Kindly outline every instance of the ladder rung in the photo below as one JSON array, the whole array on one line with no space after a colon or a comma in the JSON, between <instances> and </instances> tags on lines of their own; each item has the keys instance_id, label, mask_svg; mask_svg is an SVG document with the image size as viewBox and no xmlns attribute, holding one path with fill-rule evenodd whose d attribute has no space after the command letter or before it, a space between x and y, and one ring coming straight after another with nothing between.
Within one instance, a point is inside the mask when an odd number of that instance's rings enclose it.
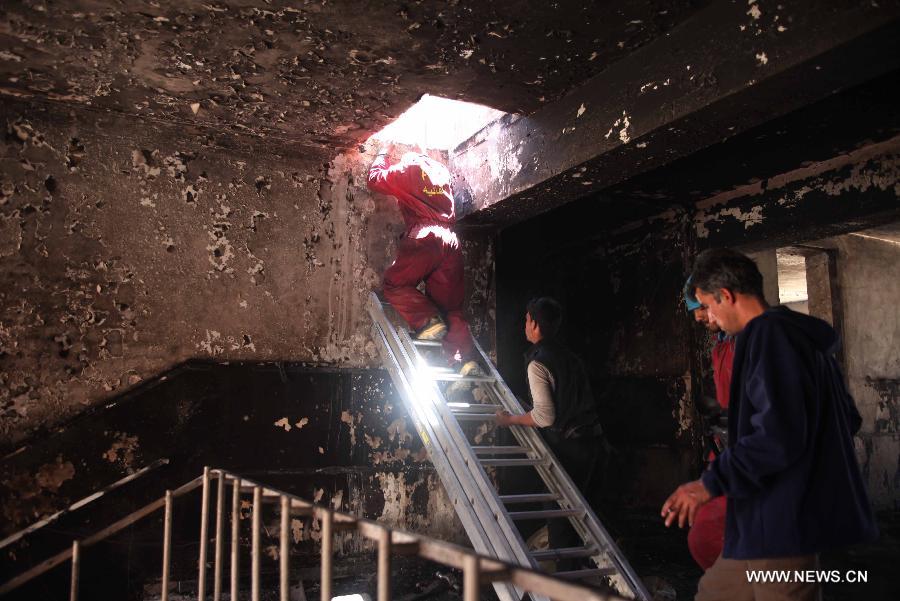
<instances>
[{"instance_id":1,"label":"ladder rung","mask_svg":"<svg viewBox=\"0 0 900 601\"><path fill-rule=\"evenodd\" d=\"M437 366L430 366L430 365L426 367L428 371L433 374L438 374L457 373L453 369L449 367Z\"/></svg>"},{"instance_id":2,"label":"ladder rung","mask_svg":"<svg viewBox=\"0 0 900 601\"><path fill-rule=\"evenodd\" d=\"M452 413L459 421L481 421L492 420L494 417L494 413Z\"/></svg>"},{"instance_id":3,"label":"ladder rung","mask_svg":"<svg viewBox=\"0 0 900 601\"><path fill-rule=\"evenodd\" d=\"M516 467L542 465L545 462L541 459L521 458L513 458L511 459L480 459L480 463L485 467Z\"/></svg>"},{"instance_id":4,"label":"ladder rung","mask_svg":"<svg viewBox=\"0 0 900 601\"><path fill-rule=\"evenodd\" d=\"M596 548L593 546L585 546L581 547L573 547L535 551L529 554L537 561L542 561L560 559L573 558L590 557L596 553Z\"/></svg>"},{"instance_id":5,"label":"ladder rung","mask_svg":"<svg viewBox=\"0 0 900 601\"><path fill-rule=\"evenodd\" d=\"M412 339L413 344L417 346L426 347L442 347L442 342L438 341L422 340Z\"/></svg>"},{"instance_id":6,"label":"ladder rung","mask_svg":"<svg viewBox=\"0 0 900 601\"><path fill-rule=\"evenodd\" d=\"M500 501L506 504L528 503L545 502L550 502L558 500L559 497L555 494L551 493L537 493L535 494L527 494L503 495L499 497Z\"/></svg>"},{"instance_id":7,"label":"ladder rung","mask_svg":"<svg viewBox=\"0 0 900 601\"><path fill-rule=\"evenodd\" d=\"M509 512L508 514L511 519L516 520L548 519L570 517L581 517L584 513L583 509L556 509L552 510L541 510L529 511Z\"/></svg>"},{"instance_id":8,"label":"ladder rung","mask_svg":"<svg viewBox=\"0 0 900 601\"><path fill-rule=\"evenodd\" d=\"M555 577L570 580L581 580L596 577L603 577L615 575L619 572L614 568L598 568L596 569L590 569L558 572L551 574Z\"/></svg>"},{"instance_id":9,"label":"ladder rung","mask_svg":"<svg viewBox=\"0 0 900 601\"><path fill-rule=\"evenodd\" d=\"M454 372L452 373L433 373L429 374L432 379L440 381L454 381L478 383L489 382L494 382L495 380L493 376L484 375L482 376L463 376Z\"/></svg>"},{"instance_id":10,"label":"ladder rung","mask_svg":"<svg viewBox=\"0 0 900 601\"><path fill-rule=\"evenodd\" d=\"M499 410L503 408L500 405L486 404L467 404L455 405L451 403L447 403L452 413L466 413L473 412L494 414Z\"/></svg>"},{"instance_id":11,"label":"ladder rung","mask_svg":"<svg viewBox=\"0 0 900 601\"><path fill-rule=\"evenodd\" d=\"M524 447L518 446L475 446L471 448L476 455L499 455L524 454L528 452Z\"/></svg>"}]
</instances>

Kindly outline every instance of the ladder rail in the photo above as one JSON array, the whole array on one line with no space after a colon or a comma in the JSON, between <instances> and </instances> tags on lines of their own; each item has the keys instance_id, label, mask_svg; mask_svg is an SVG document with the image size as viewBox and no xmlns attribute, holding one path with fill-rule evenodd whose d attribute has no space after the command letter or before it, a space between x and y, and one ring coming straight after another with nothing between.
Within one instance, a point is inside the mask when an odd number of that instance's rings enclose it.
<instances>
[{"instance_id":1,"label":"ladder rail","mask_svg":"<svg viewBox=\"0 0 900 601\"><path fill-rule=\"evenodd\" d=\"M452 441L463 456L462 469L475 476L474 481L491 512L493 518L503 531L508 540L516 544L511 548L515 555L508 561L516 561L524 566L537 567L536 564L527 552L527 546L513 521L508 517L506 509L498 500L496 491L481 464L481 460L472 448L457 419L446 402L436 382L430 382L433 391L442 402L435 403L435 409ZM405 329L398 331L393 327L404 348L410 358L414 358L414 366L419 370L426 362L415 342ZM372 301L379 308L383 307L374 292Z\"/></svg>"},{"instance_id":2,"label":"ladder rail","mask_svg":"<svg viewBox=\"0 0 900 601\"><path fill-rule=\"evenodd\" d=\"M428 415L422 413L422 407L416 406L407 409L411 409L412 417L418 433L429 454L436 469L442 477L442 482L447 490L449 496L469 500L469 494L450 464L446 455L448 451L441 444L441 436L435 433ZM461 509L466 515L460 515L461 520L468 521L475 527L476 533L480 535L472 542L477 546L483 545L488 553L497 554L503 552L493 548L493 541L481 524L475 513L475 506L463 503ZM388 369L395 383L400 382L401 395L414 395L413 388L405 374L393 362L393 356ZM385 340L381 340L386 353L393 354L392 350ZM379 328L375 328L379 337L386 338L385 333ZM443 463L447 458L448 464Z\"/></svg>"},{"instance_id":3,"label":"ladder rail","mask_svg":"<svg viewBox=\"0 0 900 601\"><path fill-rule=\"evenodd\" d=\"M528 567L537 567L535 563L528 554L526 545L515 525L506 514L505 508L498 502L495 490L480 463L479 457L475 454L466 436L446 402L436 382L427 379L421 384L428 387L433 397L441 400L431 405L444 425L442 432L449 434L453 449L461 455L462 462L457 465L466 473L458 479L462 482L467 481L466 475L474 476L473 480L482 500L491 513L491 520L500 527L507 540L513 542L507 546L512 555L504 559ZM401 330L394 328L384 311L383 305L373 292L371 300L371 308L376 310L376 317L380 327L390 329L393 339L402 345L400 351L413 370L420 370L426 363L411 337L405 329ZM475 491L467 490L473 499Z\"/></svg>"},{"instance_id":4,"label":"ladder rail","mask_svg":"<svg viewBox=\"0 0 900 601\"><path fill-rule=\"evenodd\" d=\"M638 599L650 599L649 593L628 563L624 559L610 536L550 449L546 445L538 432L531 428L512 427L511 431L521 446L544 446L540 452L548 459L544 464L534 467L548 488L555 491L559 496L558 502L561 507L566 509L582 507L587 511L580 517L570 517L570 522L583 541L597 541L598 552L592 558L599 568L614 567L619 572L609 576L611 583L620 593L631 594ZM505 387L505 394L500 394L501 402L508 407L508 411L516 413L524 412L523 408L502 379L497 379L497 386L502 391Z\"/></svg>"},{"instance_id":5,"label":"ladder rail","mask_svg":"<svg viewBox=\"0 0 900 601\"><path fill-rule=\"evenodd\" d=\"M377 309L384 315L377 297L373 293L373 303L378 302L377 307L371 307L373 314L373 336L380 344L388 370L399 389L419 435L425 445L434 466L467 532L474 547L480 552L508 561L520 564L507 539L496 526L494 515L485 515L485 503L477 498L481 496L480 490L471 491L465 484L465 478L461 479L454 469L453 462L447 455L460 452L456 445L448 444L443 435L435 431L432 420L424 411L425 407L415 402L416 392L415 387L406 376L396 355L397 351L405 354L406 350L399 342L396 330L388 325L387 329L381 324L378 314L372 309ZM519 601L523 595L519 589L508 583L495 583L494 587L501 601ZM391 335L399 348L395 351L387 337ZM462 457L457 457L458 464L463 464ZM432 410L438 403L431 403ZM531 567L529 558L526 567ZM487 524L491 531L485 530Z\"/></svg>"},{"instance_id":6,"label":"ladder rail","mask_svg":"<svg viewBox=\"0 0 900 601\"><path fill-rule=\"evenodd\" d=\"M499 501L496 491L482 464L482 459L478 457L461 428L457 419L445 402L436 403L436 410L456 446L460 449L466 466L461 469L466 469L470 472L476 472L474 480L492 513L497 523L509 540L517 543L511 548L515 553L515 559L523 566L537 567L536 563L527 552L527 547L518 529L510 518L506 509ZM424 360L413 342L411 337L405 330L398 333L416 359L418 365L422 365ZM444 397L434 382L433 387L441 400Z\"/></svg>"}]
</instances>

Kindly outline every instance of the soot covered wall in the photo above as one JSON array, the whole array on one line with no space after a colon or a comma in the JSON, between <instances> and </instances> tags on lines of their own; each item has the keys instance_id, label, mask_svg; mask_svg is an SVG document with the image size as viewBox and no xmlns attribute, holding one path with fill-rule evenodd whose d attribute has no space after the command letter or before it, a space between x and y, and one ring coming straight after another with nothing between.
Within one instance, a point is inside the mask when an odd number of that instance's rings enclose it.
<instances>
[{"instance_id":1,"label":"soot covered wall","mask_svg":"<svg viewBox=\"0 0 900 601\"><path fill-rule=\"evenodd\" d=\"M364 173L373 156L356 152L333 157L275 148L261 153L256 140L164 127L137 127L127 119L87 112L62 112L46 105L4 102L0 121L6 125L0 152L0 231L0 351L4 367L0 389L0 444L8 449L39 427L50 428L83 409L189 358L285 360L349 367L377 367L377 352L369 337L364 304L368 292L380 286L380 274L391 260L403 224L393 199L368 193ZM469 286L478 333L491 328L484 318L491 300L492 260L489 240L475 237L464 246L473 263Z\"/></svg>"},{"instance_id":2,"label":"soot covered wall","mask_svg":"<svg viewBox=\"0 0 900 601\"><path fill-rule=\"evenodd\" d=\"M87 112L62 112L53 107L5 102L2 110L5 127L0 208L2 283L0 297L0 345L4 362L0 440L6 447L22 439L39 426L50 427L87 406L193 356L226 359L286 359L358 367L371 365L376 355L366 333L362 303L391 255L399 225L390 208L379 212L360 175L363 161L340 156L265 154L244 140L166 127L138 127L127 119Z\"/></svg>"}]
</instances>

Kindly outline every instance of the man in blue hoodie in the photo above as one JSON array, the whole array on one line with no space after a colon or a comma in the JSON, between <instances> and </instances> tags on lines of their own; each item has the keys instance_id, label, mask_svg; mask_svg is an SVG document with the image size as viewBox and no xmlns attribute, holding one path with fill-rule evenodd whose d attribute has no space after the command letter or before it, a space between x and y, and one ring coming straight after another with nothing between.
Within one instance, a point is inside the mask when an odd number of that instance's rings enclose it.
<instances>
[{"instance_id":1,"label":"man in blue hoodie","mask_svg":"<svg viewBox=\"0 0 900 601\"><path fill-rule=\"evenodd\" d=\"M699 507L716 496L727 495L726 533L722 555L700 580L696 600L814 600L820 598L820 584L796 577L817 568L819 551L874 539L879 535L854 451L853 436L862 423L833 355L839 340L827 322L780 307L769 308L763 297L762 277L752 259L728 249L707 250L698 257L691 277L697 297L726 334L737 336L728 416L729 445L699 480L679 486L661 508L666 525L692 523ZM750 582L750 572L757 570L790 570L788 582Z\"/></svg>"}]
</instances>

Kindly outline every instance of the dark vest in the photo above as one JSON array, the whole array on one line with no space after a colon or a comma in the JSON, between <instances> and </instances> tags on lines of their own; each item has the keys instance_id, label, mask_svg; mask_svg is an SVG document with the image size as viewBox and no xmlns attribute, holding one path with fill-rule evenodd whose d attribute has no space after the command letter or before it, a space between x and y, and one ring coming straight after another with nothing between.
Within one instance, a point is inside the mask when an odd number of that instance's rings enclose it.
<instances>
[{"instance_id":1,"label":"dark vest","mask_svg":"<svg viewBox=\"0 0 900 601\"><path fill-rule=\"evenodd\" d=\"M553 393L556 417L553 425L541 430L546 434L564 439L585 436L596 436L602 434L599 424L597 409L585 368L581 360L564 346L557 342L541 340L526 353L526 366L534 360L542 364L551 372L555 386Z\"/></svg>"}]
</instances>

